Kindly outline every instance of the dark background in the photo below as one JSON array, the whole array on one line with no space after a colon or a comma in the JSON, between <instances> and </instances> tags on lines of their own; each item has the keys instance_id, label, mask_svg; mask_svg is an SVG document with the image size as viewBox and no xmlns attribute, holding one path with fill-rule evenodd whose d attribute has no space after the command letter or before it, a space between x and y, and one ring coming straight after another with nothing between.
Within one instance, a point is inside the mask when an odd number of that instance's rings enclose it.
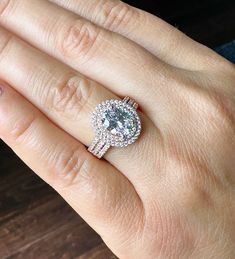
<instances>
[{"instance_id":1,"label":"dark background","mask_svg":"<svg viewBox=\"0 0 235 259\"><path fill-rule=\"evenodd\" d=\"M44 183L23 164L5 144L0 141L0 258L46 259L49 258L98 258L102 259L109 258L115 258L103 243L101 239L48 185ZM231 40L235 38L235 1L221 0L176 1L162 0L156 1L145 0L141 1L126 1L129 3L139 7L157 15L175 26L196 40L211 47L215 47Z\"/></svg>"},{"instance_id":2,"label":"dark background","mask_svg":"<svg viewBox=\"0 0 235 259\"><path fill-rule=\"evenodd\" d=\"M178 28L194 39L210 47L215 47L231 40L235 38L235 0L187 0L189 1L181 0L151 0L144 0L140 1L129 0L128 3L139 7L160 17Z\"/></svg>"}]
</instances>

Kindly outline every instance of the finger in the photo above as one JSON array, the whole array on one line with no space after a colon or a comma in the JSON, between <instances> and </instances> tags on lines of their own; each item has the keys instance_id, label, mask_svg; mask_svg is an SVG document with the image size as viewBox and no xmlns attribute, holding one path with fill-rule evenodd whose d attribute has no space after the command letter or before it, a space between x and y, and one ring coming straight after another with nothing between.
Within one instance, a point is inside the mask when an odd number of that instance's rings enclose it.
<instances>
[{"instance_id":1,"label":"finger","mask_svg":"<svg viewBox=\"0 0 235 259\"><path fill-rule=\"evenodd\" d=\"M215 52L204 46L194 41L176 28L167 23L161 19L151 14L139 9L133 7L119 0L96 0L87 2L86 0L49 0L87 19L108 30L116 32L136 42L167 63L180 68L191 70L200 70L209 66L215 68L215 57L218 58L218 56Z\"/></svg>"},{"instance_id":2,"label":"finger","mask_svg":"<svg viewBox=\"0 0 235 259\"><path fill-rule=\"evenodd\" d=\"M14 37L5 31L0 29L0 77L6 81L28 99L61 128L80 141L87 146L92 142L94 134L91 124L91 115L97 104L108 99L118 99L118 97L101 85L85 77L47 55L42 53L24 42ZM151 121L144 115L140 113L143 126L143 130L138 141L131 145L123 149L117 148L111 148L108 152L105 158L124 174L134 185L140 192L146 192L145 188L149 187L145 182L154 177L151 174L151 170L147 171L143 177L143 172L146 168L143 163L148 159L148 152L142 152L147 147L156 146L160 151L160 134ZM155 161L150 161L148 166L155 167ZM153 189L155 187L153 180Z\"/></svg>"},{"instance_id":3,"label":"finger","mask_svg":"<svg viewBox=\"0 0 235 259\"><path fill-rule=\"evenodd\" d=\"M126 226L130 226L130 217L133 225L137 226L142 216L142 205L138 196L130 182L118 171L106 162L97 160L85 150L84 146L54 125L41 113L20 95L9 87L5 85L1 85L0 106L0 136L38 175L55 188L74 209L102 236L107 243L117 242L123 239L126 232L130 236L132 231L126 231ZM112 240L106 239L112 235ZM115 237L111 234L115 232Z\"/></svg>"},{"instance_id":4,"label":"finger","mask_svg":"<svg viewBox=\"0 0 235 259\"><path fill-rule=\"evenodd\" d=\"M175 84L175 78L184 76L176 74L175 69L156 58L146 50L135 43L117 34L105 30L94 25L72 13L57 6L47 1L35 0L31 1L25 0L19 1L11 1L2 13L0 17L0 22L20 36L40 48L88 76L101 83L120 96L128 95L135 99L144 109L149 116L153 118L157 117L157 122L161 121L162 110L168 107L169 103L165 103L165 99L169 99L169 94L172 94L172 89Z\"/></svg>"}]
</instances>

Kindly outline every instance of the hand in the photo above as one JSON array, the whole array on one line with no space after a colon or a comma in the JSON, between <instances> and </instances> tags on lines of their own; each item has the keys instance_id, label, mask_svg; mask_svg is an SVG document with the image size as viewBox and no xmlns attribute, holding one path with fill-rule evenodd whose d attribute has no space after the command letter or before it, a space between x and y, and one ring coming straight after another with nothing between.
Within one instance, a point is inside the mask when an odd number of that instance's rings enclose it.
<instances>
[{"instance_id":1,"label":"hand","mask_svg":"<svg viewBox=\"0 0 235 259\"><path fill-rule=\"evenodd\" d=\"M98 1L74 0L30 0L1 0L0 8L0 76L6 83L2 83L0 102L0 136L36 173L58 191L71 206L98 232L109 247L119 258L234 258L235 243L235 69L233 65L206 47L195 42L168 24L156 17L115 0ZM90 124L90 114L98 103L109 98L117 99L128 95L140 104L143 129L139 140L126 148L111 148L103 160L99 160L87 151L85 146L90 144L94 134Z\"/></svg>"}]
</instances>

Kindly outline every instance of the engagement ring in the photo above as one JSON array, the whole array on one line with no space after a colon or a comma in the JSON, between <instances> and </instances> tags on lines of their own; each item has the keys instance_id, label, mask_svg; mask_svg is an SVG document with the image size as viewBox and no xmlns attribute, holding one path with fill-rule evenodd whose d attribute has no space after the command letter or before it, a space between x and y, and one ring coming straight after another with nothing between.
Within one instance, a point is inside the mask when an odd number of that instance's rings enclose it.
<instances>
[{"instance_id":1,"label":"engagement ring","mask_svg":"<svg viewBox=\"0 0 235 259\"><path fill-rule=\"evenodd\" d=\"M94 129L95 133L95 137L92 143L88 149L92 154L99 158L103 156L111 146L116 147L124 147L129 145L135 142L139 136L141 131L141 124L140 119L137 113L138 104L133 100L126 96L123 100L108 100L103 102L96 107L92 115L92 125Z\"/></svg>"}]
</instances>

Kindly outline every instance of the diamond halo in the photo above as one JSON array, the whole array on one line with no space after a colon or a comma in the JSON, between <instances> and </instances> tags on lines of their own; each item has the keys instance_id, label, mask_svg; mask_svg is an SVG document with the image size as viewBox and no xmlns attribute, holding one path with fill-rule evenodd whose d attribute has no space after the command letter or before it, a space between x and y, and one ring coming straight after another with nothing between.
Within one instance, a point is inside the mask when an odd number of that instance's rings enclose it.
<instances>
[{"instance_id":1,"label":"diamond halo","mask_svg":"<svg viewBox=\"0 0 235 259\"><path fill-rule=\"evenodd\" d=\"M113 99L104 101L98 105L92 115L92 125L95 132L95 138L88 150L100 159L111 146L116 147L122 147L127 146L135 142L138 138L140 134L141 130L141 123L140 119L136 110L138 106L133 100L126 96L123 100L115 100Z\"/></svg>"}]
</instances>

